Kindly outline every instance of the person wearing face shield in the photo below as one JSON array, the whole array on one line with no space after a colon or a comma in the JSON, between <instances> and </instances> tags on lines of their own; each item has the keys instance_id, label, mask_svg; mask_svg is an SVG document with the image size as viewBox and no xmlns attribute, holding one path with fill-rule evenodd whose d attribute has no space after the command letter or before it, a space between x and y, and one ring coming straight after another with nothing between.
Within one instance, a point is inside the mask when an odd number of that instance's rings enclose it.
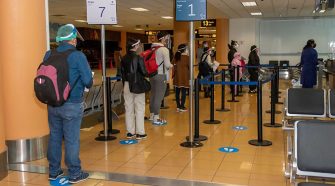
<instances>
[{"instance_id":1,"label":"person wearing face shield","mask_svg":"<svg viewBox=\"0 0 335 186\"><path fill-rule=\"evenodd\" d=\"M133 93L131 88L134 82L130 79L130 75L136 74L137 79L137 83L142 85L140 81L147 81L143 79L147 75L147 71L144 64L143 58L137 54L137 53L140 48L140 40L136 39L130 39L127 43L127 54L122 58L121 63L121 70L122 78L124 85L125 114L125 118L126 128L127 132L126 137L130 139L133 138L140 139L144 139L148 136L145 132L144 124L145 104L145 91L146 91L144 87L138 87L143 90L136 89L137 93Z\"/></svg>"},{"instance_id":2,"label":"person wearing face shield","mask_svg":"<svg viewBox=\"0 0 335 186\"><path fill-rule=\"evenodd\" d=\"M234 58L234 55L237 51L238 45L237 41L231 40L231 44L230 45L228 44L229 51L228 53L228 57L230 77L230 81L234 81L235 77L234 76L234 72L231 68L232 66L232 62ZM231 92L234 92L234 86L232 85L230 85Z\"/></svg>"},{"instance_id":3,"label":"person wearing face shield","mask_svg":"<svg viewBox=\"0 0 335 186\"><path fill-rule=\"evenodd\" d=\"M160 117L160 110L161 104L164 98L165 92L166 92L168 79L169 69L173 67L173 66L170 61L170 57L169 50L166 46L170 43L170 35L166 32L158 32L157 37L158 42L157 43L153 43L151 47L160 47L155 51L156 61L156 62L158 66L157 75L154 76L150 78L151 89L150 102L150 115L149 119L153 124L157 125L161 125L168 124L166 120Z\"/></svg>"},{"instance_id":4,"label":"person wearing face shield","mask_svg":"<svg viewBox=\"0 0 335 186\"><path fill-rule=\"evenodd\" d=\"M71 89L70 94L66 102L62 105L58 107L55 107L48 105L48 118L50 131L47 156L49 163L49 180L55 180L64 174L61 168L62 150L62 142L64 137L65 149L65 162L68 169L69 178L69 182L73 184L86 180L90 174L82 171L81 166L81 162L79 158L80 134L80 128L83 115L84 106L83 103L83 94L85 88L90 88L93 83L92 72L85 55L76 49L77 41L77 37L81 36L73 24L62 25L58 30L56 40L60 45L54 50L47 51L44 58L44 61L48 60L50 56L57 55L59 56L68 62L69 75L68 79Z\"/></svg>"},{"instance_id":5,"label":"person wearing face shield","mask_svg":"<svg viewBox=\"0 0 335 186\"><path fill-rule=\"evenodd\" d=\"M199 73L201 77L205 77L209 75L213 72L213 69L214 63L211 56L212 52L211 48L207 47L205 49L204 47L204 52L201 58L201 63L200 61L198 68L199 66ZM203 97L207 98L210 97L210 89L208 85L204 85L204 90L205 96Z\"/></svg>"},{"instance_id":6,"label":"person wearing face shield","mask_svg":"<svg viewBox=\"0 0 335 186\"><path fill-rule=\"evenodd\" d=\"M186 96L186 92L188 88L189 90L189 84L190 76L189 78L190 71L189 60L189 56L188 49L186 44L182 44L178 46L178 50L175 54L172 64L174 65L173 72L173 83L175 87L175 92L177 108L177 112L185 112L188 110L185 106ZM180 95L181 92L181 97Z\"/></svg>"},{"instance_id":7,"label":"person wearing face shield","mask_svg":"<svg viewBox=\"0 0 335 186\"><path fill-rule=\"evenodd\" d=\"M248 60L248 66L259 66L260 64L260 60L258 54L258 50L256 45L252 45L254 46L251 46L249 55ZM248 71L250 75L250 80L251 82L258 81L259 73L258 74L258 69L254 68L248 68ZM257 92L257 86L255 85L249 85L249 93L251 93L252 94Z\"/></svg>"},{"instance_id":8,"label":"person wearing face shield","mask_svg":"<svg viewBox=\"0 0 335 186\"><path fill-rule=\"evenodd\" d=\"M301 81L300 79L303 88L313 88L313 86L315 86L317 82L317 72L318 58L318 54L316 50L315 51L316 44L314 40L313 39L309 39L304 47L301 56L301 67L302 65Z\"/></svg>"}]
</instances>

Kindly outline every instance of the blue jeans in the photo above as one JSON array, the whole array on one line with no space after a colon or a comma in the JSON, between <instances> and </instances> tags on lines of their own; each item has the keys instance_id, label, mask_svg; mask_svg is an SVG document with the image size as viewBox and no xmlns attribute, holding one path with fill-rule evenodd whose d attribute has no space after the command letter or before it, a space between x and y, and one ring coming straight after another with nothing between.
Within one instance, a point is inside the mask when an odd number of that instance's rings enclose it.
<instances>
[{"instance_id":1,"label":"blue jeans","mask_svg":"<svg viewBox=\"0 0 335 186\"><path fill-rule=\"evenodd\" d=\"M62 141L64 136L65 150L65 162L68 169L70 179L71 178L77 178L81 173L81 162L79 158L80 142L80 128L82 120L83 114L83 103L66 103L59 107L54 107L48 106L48 117L50 133L47 156L49 163L49 171L50 175L57 175L61 169L62 147Z\"/></svg>"}]
</instances>

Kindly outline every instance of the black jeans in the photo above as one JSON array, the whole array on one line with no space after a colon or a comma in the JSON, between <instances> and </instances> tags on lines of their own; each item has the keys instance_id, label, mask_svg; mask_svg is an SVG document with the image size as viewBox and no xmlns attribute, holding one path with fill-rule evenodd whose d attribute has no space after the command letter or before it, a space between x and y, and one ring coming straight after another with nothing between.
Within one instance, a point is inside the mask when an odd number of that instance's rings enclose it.
<instances>
[{"instance_id":1,"label":"black jeans","mask_svg":"<svg viewBox=\"0 0 335 186\"><path fill-rule=\"evenodd\" d=\"M181 87L176 87L175 92L176 98L177 108L185 108L186 94L186 92L187 88ZM181 93L181 99L180 96L180 91Z\"/></svg>"}]
</instances>

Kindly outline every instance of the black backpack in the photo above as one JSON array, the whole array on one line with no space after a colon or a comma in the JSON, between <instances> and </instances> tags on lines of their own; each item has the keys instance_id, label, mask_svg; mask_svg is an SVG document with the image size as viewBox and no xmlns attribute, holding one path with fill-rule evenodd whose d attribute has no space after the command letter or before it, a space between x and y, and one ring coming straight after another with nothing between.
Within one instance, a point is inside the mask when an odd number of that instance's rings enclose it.
<instances>
[{"instance_id":1,"label":"black backpack","mask_svg":"<svg viewBox=\"0 0 335 186\"><path fill-rule=\"evenodd\" d=\"M209 54L205 53L203 53L202 57L201 55L201 60L199 64L198 63L199 67L199 73L203 76L207 76L211 73L209 72L212 72L212 68L210 66L207 62L206 60L208 56L209 58ZM204 59L203 61L203 57L206 55L207 55Z\"/></svg>"},{"instance_id":2,"label":"black backpack","mask_svg":"<svg viewBox=\"0 0 335 186\"><path fill-rule=\"evenodd\" d=\"M56 50L52 50L48 59L47 59L40 64L37 70L37 74L34 80L34 88L35 94L39 101L48 105L53 106L60 106L64 104L68 98L70 93L70 85L68 80L69 78L69 68L67 60L68 56L75 50L67 50L63 52L59 52ZM76 84L79 78L78 78L75 83Z\"/></svg>"}]
</instances>

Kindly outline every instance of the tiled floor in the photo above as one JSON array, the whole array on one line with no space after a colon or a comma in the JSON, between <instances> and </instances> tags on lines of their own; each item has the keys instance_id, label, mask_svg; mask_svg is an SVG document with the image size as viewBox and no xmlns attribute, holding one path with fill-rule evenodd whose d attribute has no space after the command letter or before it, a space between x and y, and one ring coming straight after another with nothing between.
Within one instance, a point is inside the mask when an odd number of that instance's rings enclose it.
<instances>
[{"instance_id":1,"label":"tiled floor","mask_svg":"<svg viewBox=\"0 0 335 186\"><path fill-rule=\"evenodd\" d=\"M110 142L100 142L93 140L102 128L102 123L90 130L81 132L81 155L83 170L123 173L137 175L201 181L209 182L256 186L282 186L289 185L284 176L284 136L281 128L269 128L263 127L264 139L272 141L274 145L266 147L256 147L248 144L249 139L257 139L257 121L256 94L252 95L246 93L241 97L236 98L241 101L237 103L226 103L226 107L230 108L231 112L215 112L215 119L221 120L221 124L215 125L202 124L202 120L209 119L209 99L205 99L201 93L200 108L200 134L207 136L208 140L203 142L204 147L192 149L182 147L178 144L185 141L185 136L188 136L189 125L188 120L188 112L182 113L177 113L172 94L167 99L167 104L170 108L162 111L162 117L166 118L169 123L165 126L154 126L149 122L145 123L148 138L134 145L120 145L118 140L125 139L124 115L121 115L119 120L113 122L114 127L121 130L121 133L116 135L118 139ZM31 174L21 177L16 176L24 173L12 172L1 184L8 185L9 181L22 182L26 184L46 183L46 175ZM263 123L270 122L270 115L264 112L270 108L270 91L269 84L265 84L263 90ZM224 146L232 146L238 148L240 152L228 154L219 152L218 149ZM115 183L90 180L82 185L113 185ZM215 109L220 106L220 86L216 87ZM231 128L237 125L247 126L249 130L236 131ZM47 159L32 162L30 164L48 166ZM282 115L280 114L276 116L276 123L281 123ZM281 86L282 92L286 88L286 84L282 82ZM283 105L277 105L277 110L281 110ZM132 185L130 184L118 183L114 185Z\"/></svg>"}]
</instances>

